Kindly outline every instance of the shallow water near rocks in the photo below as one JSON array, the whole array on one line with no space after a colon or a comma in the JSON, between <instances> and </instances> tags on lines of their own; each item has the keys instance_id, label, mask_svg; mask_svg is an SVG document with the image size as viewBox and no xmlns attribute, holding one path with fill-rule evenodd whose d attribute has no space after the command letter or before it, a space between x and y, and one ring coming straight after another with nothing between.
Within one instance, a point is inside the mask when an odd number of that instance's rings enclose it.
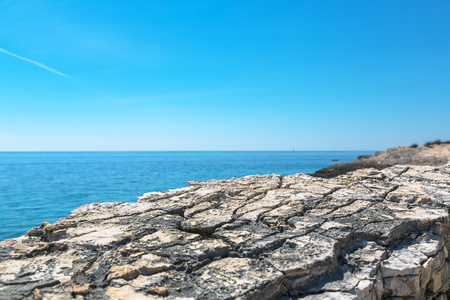
<instances>
[{"instance_id":1,"label":"shallow water near rocks","mask_svg":"<svg viewBox=\"0 0 450 300\"><path fill-rule=\"evenodd\" d=\"M311 173L335 163L354 161L359 155L373 154L373 151L202 151L179 152L175 151L160 152L153 151L151 152L0 152L0 219L2 223L0 230L0 240L17 237L24 234L33 227L40 225L44 221L53 222L69 214L72 210L86 203L120 201L135 202L137 197L148 192L185 187L187 181L222 179L258 174L275 174L286 175L300 173ZM331 159L340 159L333 163Z\"/></svg>"}]
</instances>

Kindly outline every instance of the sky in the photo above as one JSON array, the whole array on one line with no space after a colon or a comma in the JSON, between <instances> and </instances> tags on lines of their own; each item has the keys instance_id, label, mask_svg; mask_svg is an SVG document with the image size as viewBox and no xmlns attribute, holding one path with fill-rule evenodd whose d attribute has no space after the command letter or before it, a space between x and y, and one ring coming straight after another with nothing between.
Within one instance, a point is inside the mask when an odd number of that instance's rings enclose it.
<instances>
[{"instance_id":1,"label":"sky","mask_svg":"<svg viewBox=\"0 0 450 300\"><path fill-rule=\"evenodd\" d=\"M135 1L57 1L1 0L0 5L0 151L248 150L380 150L401 145L420 144L438 139L450 141L450 0L420 1L348 1L287 1L202 1Z\"/></svg>"}]
</instances>

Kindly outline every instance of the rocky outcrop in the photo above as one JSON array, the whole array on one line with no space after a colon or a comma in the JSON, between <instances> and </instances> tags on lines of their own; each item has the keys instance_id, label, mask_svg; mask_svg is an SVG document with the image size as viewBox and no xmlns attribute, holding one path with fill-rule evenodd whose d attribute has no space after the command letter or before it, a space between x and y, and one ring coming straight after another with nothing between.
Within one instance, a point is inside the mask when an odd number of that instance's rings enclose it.
<instances>
[{"instance_id":1,"label":"rocky outcrop","mask_svg":"<svg viewBox=\"0 0 450 300\"><path fill-rule=\"evenodd\" d=\"M404 146L388 149L384 152L375 152L374 155L367 155L358 157L358 159L352 162L336 164L317 171L311 176L326 178L330 178L363 168L374 168L379 170L396 165L402 165L441 166L450 161L450 142L444 143L428 143L424 146L418 147Z\"/></svg>"},{"instance_id":2,"label":"rocky outcrop","mask_svg":"<svg viewBox=\"0 0 450 300\"><path fill-rule=\"evenodd\" d=\"M383 170L365 169L328 179L299 174L289 176L269 175L190 183L188 188L144 194L136 203L97 203L85 205L73 211L71 215L52 224L44 223L21 237L0 242L0 299L281 299L446 299L449 288L450 268L448 253L450 246L449 208L450 198L450 164L443 167L395 166Z\"/></svg>"}]
</instances>

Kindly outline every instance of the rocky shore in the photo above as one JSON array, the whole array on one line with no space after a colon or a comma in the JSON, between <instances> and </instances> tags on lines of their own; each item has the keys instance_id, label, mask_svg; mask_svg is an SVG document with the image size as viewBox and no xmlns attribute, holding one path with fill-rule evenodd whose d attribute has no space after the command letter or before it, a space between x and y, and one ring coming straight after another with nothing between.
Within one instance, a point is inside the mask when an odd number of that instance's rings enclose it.
<instances>
[{"instance_id":1,"label":"rocky shore","mask_svg":"<svg viewBox=\"0 0 450 300\"><path fill-rule=\"evenodd\" d=\"M420 147L402 146L388 149L384 152L377 152L373 155L360 156L357 160L351 162L336 164L320 170L311 175L313 176L325 178L330 178L363 168L374 168L379 170L396 165L442 166L443 165L450 161L450 142L440 143L428 143L425 145Z\"/></svg>"},{"instance_id":2,"label":"rocky shore","mask_svg":"<svg viewBox=\"0 0 450 300\"><path fill-rule=\"evenodd\" d=\"M189 183L187 188L145 194L135 203L108 202L88 204L73 211L71 215L52 224L46 223L29 231L25 236L0 242L0 299L286 299L448 299L450 268L448 253L450 246L450 163L437 166L394 165L381 170L377 168L361 169L327 179L303 174L286 176L268 175ZM374 157L378 160L383 155L392 157L393 149Z\"/></svg>"}]
</instances>

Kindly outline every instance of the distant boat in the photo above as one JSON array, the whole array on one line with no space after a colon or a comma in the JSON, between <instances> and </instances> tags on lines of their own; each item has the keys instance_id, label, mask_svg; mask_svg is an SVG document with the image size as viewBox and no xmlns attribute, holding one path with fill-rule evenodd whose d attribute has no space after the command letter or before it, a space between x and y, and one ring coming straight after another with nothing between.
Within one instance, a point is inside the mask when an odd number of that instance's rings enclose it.
<instances>
[{"instance_id":1,"label":"distant boat","mask_svg":"<svg viewBox=\"0 0 450 300\"><path fill-rule=\"evenodd\" d=\"M331 159L331 161L340 161L337 159Z\"/></svg>"}]
</instances>

